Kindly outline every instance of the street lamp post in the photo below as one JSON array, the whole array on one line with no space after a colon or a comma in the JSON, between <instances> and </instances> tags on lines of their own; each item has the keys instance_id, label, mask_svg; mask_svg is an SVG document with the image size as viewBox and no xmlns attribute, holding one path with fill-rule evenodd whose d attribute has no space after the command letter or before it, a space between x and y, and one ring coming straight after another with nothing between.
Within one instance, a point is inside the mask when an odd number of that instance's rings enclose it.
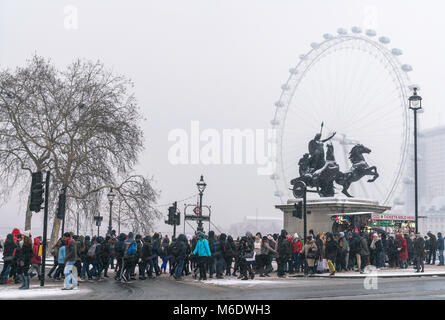
<instances>
[{"instance_id":1,"label":"street lamp post","mask_svg":"<svg viewBox=\"0 0 445 320\"><path fill-rule=\"evenodd\" d=\"M112 206L115 195L114 191L113 193L113 188L110 188L110 192L107 195L109 201L110 207L109 219L108 234L109 235L111 236L112 228Z\"/></svg>"},{"instance_id":2,"label":"street lamp post","mask_svg":"<svg viewBox=\"0 0 445 320\"><path fill-rule=\"evenodd\" d=\"M415 192L415 229L416 235L418 232L418 180L417 157L417 112L422 109L422 97L417 94L417 88L413 88L413 95L409 99L409 107L414 113L414 158Z\"/></svg>"},{"instance_id":3,"label":"street lamp post","mask_svg":"<svg viewBox=\"0 0 445 320\"><path fill-rule=\"evenodd\" d=\"M206 184L203 179L203 175L201 175L200 180L197 184L197 187L199 192L200 200L199 205L200 209L200 213L198 217L198 223L197 232L202 232L204 231L202 223L202 201L203 193L206 187Z\"/></svg>"}]
</instances>

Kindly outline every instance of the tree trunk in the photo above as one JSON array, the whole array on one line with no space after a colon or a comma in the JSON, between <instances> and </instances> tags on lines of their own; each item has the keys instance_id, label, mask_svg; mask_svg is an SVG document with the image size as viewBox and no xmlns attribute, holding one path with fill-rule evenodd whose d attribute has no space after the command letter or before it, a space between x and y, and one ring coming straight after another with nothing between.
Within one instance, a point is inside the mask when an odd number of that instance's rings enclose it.
<instances>
[{"instance_id":1,"label":"tree trunk","mask_svg":"<svg viewBox=\"0 0 445 320\"><path fill-rule=\"evenodd\" d=\"M51 234L50 244L49 248L52 248L55 244L59 238L59 232L61 225L62 220L55 217L54 219L53 226Z\"/></svg>"},{"instance_id":2,"label":"tree trunk","mask_svg":"<svg viewBox=\"0 0 445 320\"><path fill-rule=\"evenodd\" d=\"M23 230L31 230L31 226L32 212L29 208L31 199L31 195L29 195L28 198L26 210L25 223L25 229Z\"/></svg>"}]
</instances>

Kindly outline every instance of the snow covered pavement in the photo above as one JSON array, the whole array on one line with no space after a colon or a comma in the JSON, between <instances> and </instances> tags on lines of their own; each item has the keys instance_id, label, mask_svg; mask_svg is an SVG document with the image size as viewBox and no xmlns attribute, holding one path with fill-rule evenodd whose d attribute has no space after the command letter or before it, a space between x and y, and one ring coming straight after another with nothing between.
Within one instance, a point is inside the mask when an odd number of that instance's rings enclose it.
<instances>
[{"instance_id":1,"label":"snow covered pavement","mask_svg":"<svg viewBox=\"0 0 445 320\"><path fill-rule=\"evenodd\" d=\"M60 297L62 300L64 296L71 295L75 295L81 293L83 294L91 290L87 288L76 288L72 290L61 290L62 286L62 282L57 284L47 284L43 287L37 284L30 285L30 289L26 290L20 290L18 289L20 285L2 285L0 288L0 300L5 299L44 299L48 297Z\"/></svg>"}]
</instances>

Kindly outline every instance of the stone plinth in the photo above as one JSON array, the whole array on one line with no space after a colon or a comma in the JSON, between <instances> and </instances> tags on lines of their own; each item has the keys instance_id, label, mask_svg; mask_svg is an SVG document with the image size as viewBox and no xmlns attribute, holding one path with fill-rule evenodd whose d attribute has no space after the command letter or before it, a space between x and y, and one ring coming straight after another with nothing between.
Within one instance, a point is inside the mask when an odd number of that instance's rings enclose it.
<instances>
[{"instance_id":1,"label":"stone plinth","mask_svg":"<svg viewBox=\"0 0 445 320\"><path fill-rule=\"evenodd\" d=\"M389 206L382 206L376 201L367 200L352 198L354 199L332 198L320 198L322 199L307 200L307 211L311 211L311 214L307 214L307 232L312 229L316 232L331 232L333 223L330 217L334 214L339 215L349 213L375 213L379 214L391 209ZM283 212L283 227L288 233L293 234L296 232L302 237L304 233L304 228L303 219L299 219L292 216L292 212L294 209L294 204L297 200L288 200L288 204L284 205L276 205L275 207Z\"/></svg>"}]
</instances>

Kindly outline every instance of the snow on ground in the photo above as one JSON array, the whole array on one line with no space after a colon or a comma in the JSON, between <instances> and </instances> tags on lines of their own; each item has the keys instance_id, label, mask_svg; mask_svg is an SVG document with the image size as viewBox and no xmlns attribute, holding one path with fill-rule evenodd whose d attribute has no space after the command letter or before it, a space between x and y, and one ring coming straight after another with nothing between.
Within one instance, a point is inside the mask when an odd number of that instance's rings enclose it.
<instances>
[{"instance_id":1,"label":"snow on ground","mask_svg":"<svg viewBox=\"0 0 445 320\"><path fill-rule=\"evenodd\" d=\"M47 284L43 287L37 284L35 285L30 285L30 289L26 290L19 290L19 285L14 286L10 286L6 285L0 287L0 299L18 299L16 298L25 299L43 299L50 296L59 296L62 298L63 296L84 293L90 290L85 288L80 289L75 287L73 290L61 290L62 286L61 282L60 284Z\"/></svg>"},{"instance_id":2,"label":"snow on ground","mask_svg":"<svg viewBox=\"0 0 445 320\"><path fill-rule=\"evenodd\" d=\"M224 278L226 279L209 279L205 281L201 281L195 280L195 282L199 282L205 284L210 284L224 286L235 286L239 285L248 286L265 285L269 285L284 284L282 283L286 281L280 280L255 280L257 279L251 280L247 280Z\"/></svg>"}]
</instances>

